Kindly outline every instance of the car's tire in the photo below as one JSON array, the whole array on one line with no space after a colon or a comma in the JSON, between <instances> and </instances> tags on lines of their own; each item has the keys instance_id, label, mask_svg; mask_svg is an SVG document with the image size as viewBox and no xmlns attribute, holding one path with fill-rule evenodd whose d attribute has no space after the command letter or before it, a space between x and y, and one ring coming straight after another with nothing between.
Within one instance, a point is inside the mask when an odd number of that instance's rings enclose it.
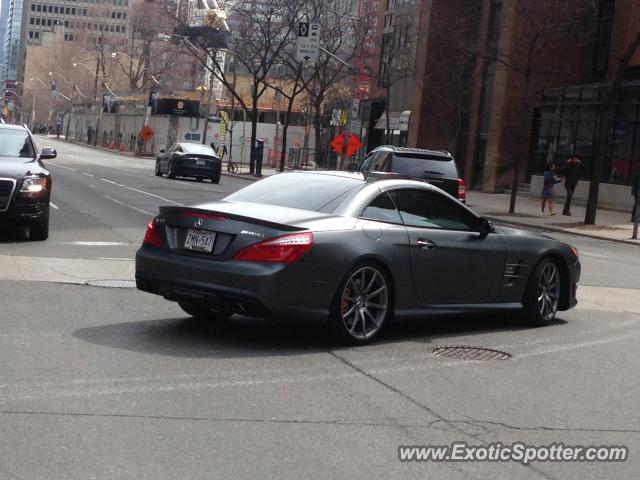
<instances>
[{"instance_id":1,"label":"car's tire","mask_svg":"<svg viewBox=\"0 0 640 480\"><path fill-rule=\"evenodd\" d=\"M561 288L561 276L560 267L554 259L546 257L538 263L528 280L523 300L523 312L524 320L529 324L535 326L545 326L552 323L557 313L560 302Z\"/></svg>"},{"instance_id":2,"label":"car's tire","mask_svg":"<svg viewBox=\"0 0 640 480\"><path fill-rule=\"evenodd\" d=\"M219 173L217 176L213 177L211 177L211 182L215 184L219 184L220 182L221 175Z\"/></svg>"},{"instance_id":3,"label":"car's tire","mask_svg":"<svg viewBox=\"0 0 640 480\"><path fill-rule=\"evenodd\" d=\"M155 164L155 168L154 172L156 176L161 177L162 175L162 173L160 169L158 160L156 160Z\"/></svg>"},{"instance_id":4,"label":"car's tire","mask_svg":"<svg viewBox=\"0 0 640 480\"><path fill-rule=\"evenodd\" d=\"M232 313L221 311L214 310L206 307L184 303L179 303L180 308L188 314L193 317L199 320L208 321L220 322L228 320L232 315Z\"/></svg>"},{"instance_id":5,"label":"car's tire","mask_svg":"<svg viewBox=\"0 0 640 480\"><path fill-rule=\"evenodd\" d=\"M173 161L170 160L168 163L167 168L168 172L167 175L168 178L173 179L176 177L175 170L174 171Z\"/></svg>"},{"instance_id":6,"label":"car's tire","mask_svg":"<svg viewBox=\"0 0 640 480\"><path fill-rule=\"evenodd\" d=\"M46 219L41 222L30 225L29 230L29 236L30 240L35 241L43 241L48 239L49 233L49 219L47 215Z\"/></svg>"},{"instance_id":7,"label":"car's tire","mask_svg":"<svg viewBox=\"0 0 640 480\"><path fill-rule=\"evenodd\" d=\"M388 323L393 313L393 296L391 280L379 265L369 262L364 262L356 265L348 271L341 281L333 299L330 312L330 325L334 335L339 341L350 344L366 344L376 338Z\"/></svg>"}]
</instances>

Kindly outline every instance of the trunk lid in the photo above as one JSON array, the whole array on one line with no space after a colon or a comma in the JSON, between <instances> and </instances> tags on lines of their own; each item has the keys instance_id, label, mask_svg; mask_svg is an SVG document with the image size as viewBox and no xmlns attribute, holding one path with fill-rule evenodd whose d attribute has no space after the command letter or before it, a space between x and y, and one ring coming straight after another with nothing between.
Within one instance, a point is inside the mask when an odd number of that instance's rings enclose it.
<instances>
[{"instance_id":1,"label":"trunk lid","mask_svg":"<svg viewBox=\"0 0 640 480\"><path fill-rule=\"evenodd\" d=\"M240 250L258 242L290 233L307 230L309 224L330 216L326 214L270 205L244 203L216 202L189 207L160 207L160 213L156 220L158 231L168 249L175 253L221 261L230 260Z\"/></svg>"}]
</instances>

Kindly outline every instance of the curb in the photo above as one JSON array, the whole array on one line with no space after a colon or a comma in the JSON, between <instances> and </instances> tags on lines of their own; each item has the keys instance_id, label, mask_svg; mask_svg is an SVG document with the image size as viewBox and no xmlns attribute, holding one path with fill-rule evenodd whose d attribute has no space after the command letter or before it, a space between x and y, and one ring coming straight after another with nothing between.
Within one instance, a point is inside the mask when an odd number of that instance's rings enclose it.
<instances>
[{"instance_id":1,"label":"curb","mask_svg":"<svg viewBox=\"0 0 640 480\"><path fill-rule=\"evenodd\" d=\"M524 228L540 230L550 232L559 233L607 241L623 244L638 246L640 246L639 242L629 239L618 239L597 235L582 233L554 227L533 225L522 222L512 221L506 221L503 219L496 217L481 215L497 224L506 224Z\"/></svg>"}]
</instances>

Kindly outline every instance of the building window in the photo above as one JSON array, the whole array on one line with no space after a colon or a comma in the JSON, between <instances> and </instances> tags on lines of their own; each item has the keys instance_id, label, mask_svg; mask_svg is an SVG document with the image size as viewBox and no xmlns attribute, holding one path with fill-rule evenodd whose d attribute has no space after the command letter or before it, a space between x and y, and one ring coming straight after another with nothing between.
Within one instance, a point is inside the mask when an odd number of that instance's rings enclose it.
<instances>
[{"instance_id":1,"label":"building window","mask_svg":"<svg viewBox=\"0 0 640 480\"><path fill-rule=\"evenodd\" d=\"M52 19L47 19L47 26L52 26Z\"/></svg>"},{"instance_id":2,"label":"building window","mask_svg":"<svg viewBox=\"0 0 640 480\"><path fill-rule=\"evenodd\" d=\"M35 22L33 17L31 17L30 20L30 24L33 25L34 25Z\"/></svg>"},{"instance_id":3,"label":"building window","mask_svg":"<svg viewBox=\"0 0 640 480\"><path fill-rule=\"evenodd\" d=\"M59 9L58 6L55 6L54 9L54 13L57 14L59 13Z\"/></svg>"},{"instance_id":4,"label":"building window","mask_svg":"<svg viewBox=\"0 0 640 480\"><path fill-rule=\"evenodd\" d=\"M35 4L31 4L31 11L36 11L36 6Z\"/></svg>"}]
</instances>

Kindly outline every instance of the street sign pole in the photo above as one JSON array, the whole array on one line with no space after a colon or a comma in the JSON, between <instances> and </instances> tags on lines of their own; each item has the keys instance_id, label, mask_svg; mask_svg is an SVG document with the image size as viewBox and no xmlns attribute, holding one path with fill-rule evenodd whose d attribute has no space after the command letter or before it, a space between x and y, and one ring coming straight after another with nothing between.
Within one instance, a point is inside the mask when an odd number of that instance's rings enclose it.
<instances>
[{"instance_id":1,"label":"street sign pole","mask_svg":"<svg viewBox=\"0 0 640 480\"><path fill-rule=\"evenodd\" d=\"M635 180L635 186L634 184L635 190L635 206L634 213L635 211L632 239L638 239L638 229L640 218L640 174L637 174Z\"/></svg>"},{"instance_id":2,"label":"street sign pole","mask_svg":"<svg viewBox=\"0 0 640 480\"><path fill-rule=\"evenodd\" d=\"M298 33L296 53L296 61L302 63L311 62L315 62L319 59L320 41L320 25L316 23L304 22L299 22L298 29Z\"/></svg>"}]
</instances>

